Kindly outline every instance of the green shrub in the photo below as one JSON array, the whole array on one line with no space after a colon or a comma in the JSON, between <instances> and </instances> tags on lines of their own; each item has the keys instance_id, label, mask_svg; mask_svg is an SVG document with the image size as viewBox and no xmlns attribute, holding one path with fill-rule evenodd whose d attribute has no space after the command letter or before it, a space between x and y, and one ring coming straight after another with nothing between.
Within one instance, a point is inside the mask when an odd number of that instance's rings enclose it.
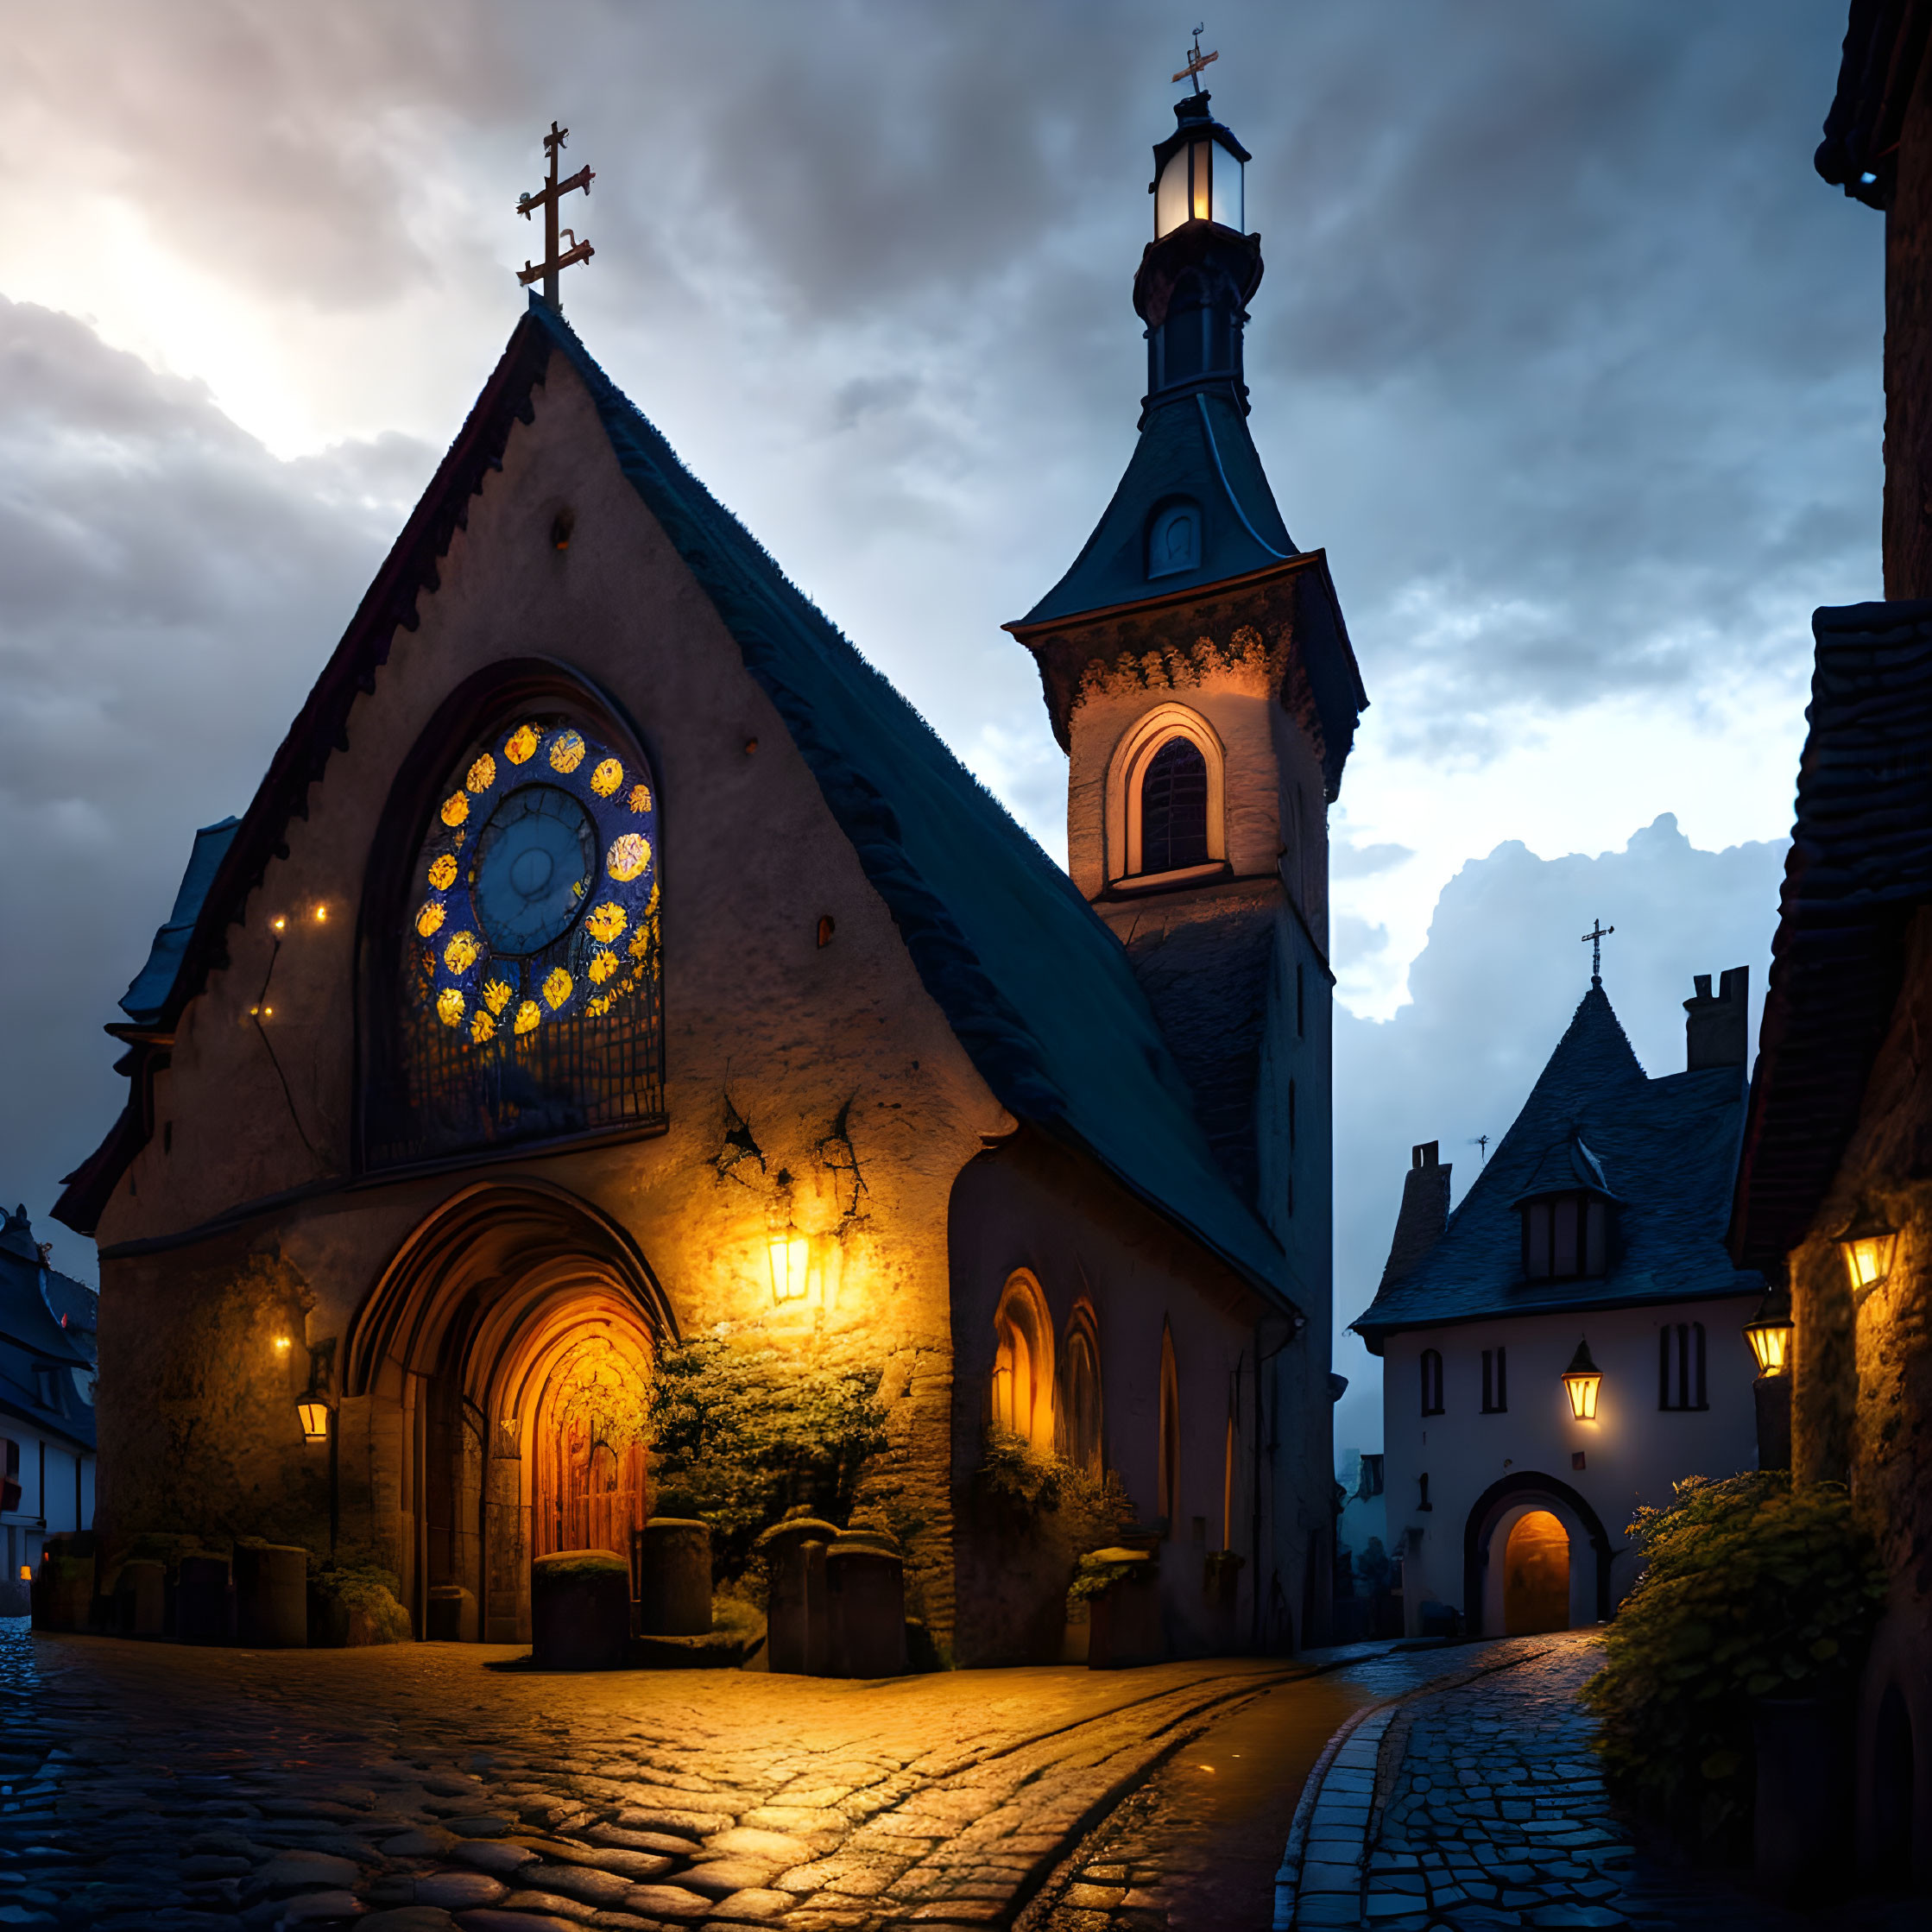
<instances>
[{"instance_id":1,"label":"green shrub","mask_svg":"<svg viewBox=\"0 0 1932 1932\"><path fill-rule=\"evenodd\" d=\"M1604 1636L1607 1664L1582 1692L1601 1725L1597 1744L1613 1796L1710 1848L1736 1844L1750 1821L1752 1790L1752 1707L1759 1698L1848 1695L1885 1594L1885 1575L1872 1537L1854 1517L1847 1493L1835 1485L1809 1485L1795 1490L1783 1473L1763 1472L1713 1482L1697 1477L1678 1483L1670 1506L1643 1510L1628 1531L1642 1546L1646 1569Z\"/></svg>"},{"instance_id":2,"label":"green shrub","mask_svg":"<svg viewBox=\"0 0 1932 1932\"><path fill-rule=\"evenodd\" d=\"M705 1335L666 1349L658 1360L649 1401L654 1475L661 1491L677 1491L712 1528L714 1573L722 1579L743 1575L756 1534L798 1505L841 1525L847 1523L868 1462L887 1449L884 1411L876 1397L882 1373L878 1368L826 1361L795 1346L783 1349L754 1341Z\"/></svg>"}]
</instances>

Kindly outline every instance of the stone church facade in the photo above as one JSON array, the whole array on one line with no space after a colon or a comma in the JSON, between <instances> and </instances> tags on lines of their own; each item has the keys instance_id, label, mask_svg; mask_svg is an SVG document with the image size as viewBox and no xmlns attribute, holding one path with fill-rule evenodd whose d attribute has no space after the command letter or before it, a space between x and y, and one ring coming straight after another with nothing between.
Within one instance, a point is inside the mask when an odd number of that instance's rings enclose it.
<instances>
[{"instance_id":1,"label":"stone church facade","mask_svg":"<svg viewBox=\"0 0 1932 1932\"><path fill-rule=\"evenodd\" d=\"M640 1416L655 1360L678 1339L714 1334L876 1378L889 1442L859 1496L893 1499L912 1610L960 1664L1060 1655L1066 1552L1039 1554L978 1477L994 1426L1117 1487L1159 1548L1164 1630L1177 1652L1318 1637L1331 1518L1325 816L1363 698L1323 560L1289 542L1247 435L1239 339L1260 243L1240 232L1240 148L1197 96L1156 157L1166 217L1135 286L1156 365L1133 464L1082 560L1015 631L1036 655L1070 770L1070 883L696 479L540 299L527 315L240 818L201 832L173 915L123 1003L127 1108L56 1210L102 1251L99 1534L109 1551L144 1531L287 1540L387 1567L420 1635L431 1590L463 1590L477 1637L527 1639L530 1561L553 1549L627 1543L655 1487L643 1432L583 1418ZM1221 167L1220 198L1172 199L1173 159ZM297 1422L305 1397L327 1405L321 1441Z\"/></svg>"}]
</instances>

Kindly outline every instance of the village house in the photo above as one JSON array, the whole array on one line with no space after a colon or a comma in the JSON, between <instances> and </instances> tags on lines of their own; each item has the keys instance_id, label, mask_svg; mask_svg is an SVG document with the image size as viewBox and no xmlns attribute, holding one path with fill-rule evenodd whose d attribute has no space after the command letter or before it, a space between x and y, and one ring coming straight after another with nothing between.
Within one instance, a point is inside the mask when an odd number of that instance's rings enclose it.
<instances>
[{"instance_id":1,"label":"village house","mask_svg":"<svg viewBox=\"0 0 1932 1932\"><path fill-rule=\"evenodd\" d=\"M93 1290L49 1266L47 1251L35 1241L25 1208L0 1215L0 1614L24 1614L28 1608L28 1584L48 1535L88 1529L94 1513L96 1431L94 1405L96 1298Z\"/></svg>"},{"instance_id":2,"label":"village house","mask_svg":"<svg viewBox=\"0 0 1932 1932\"><path fill-rule=\"evenodd\" d=\"M1415 1147L1386 1270L1372 1305L1353 1325L1384 1363L1386 1517L1392 1553L1400 1557L1406 1630L1504 1635L1575 1627L1606 1619L1636 1580L1639 1563L1624 1532L1640 1506L1666 1504L1679 1478L1726 1476L1758 1466L1757 1366L1743 1331L1758 1309L1764 1282L1733 1263L1723 1243L1746 1092L1747 969L1723 972L1716 995L1704 976L1687 1002L1687 1067L1648 1077L1596 976L1515 1120L1452 1215L1449 1168L1431 1142Z\"/></svg>"},{"instance_id":3,"label":"village house","mask_svg":"<svg viewBox=\"0 0 1932 1932\"><path fill-rule=\"evenodd\" d=\"M451 1635L527 1640L532 1559L562 1549L626 1546L656 1493L642 1414L655 1360L682 1337L716 1337L875 1385L888 1436L858 1503L903 1540L909 1607L958 1664L1060 1657L1072 1555L978 1482L992 1430L1115 1489L1158 1556L1164 1641L1174 1651L1301 1643L1323 1634L1332 1525L1326 823L1364 698L1323 557L1291 543L1249 437L1241 331L1262 262L1242 210L1243 148L1194 92L1155 153L1154 233L1133 284L1150 357L1139 439L1116 495L1068 575L1013 630L1035 657L1069 773L1070 881L685 467L561 319L550 274L240 818L200 832L173 913L123 1002L128 1104L56 1211L101 1245L103 1561L141 1532L280 1540L387 1568L420 1636L435 1601Z\"/></svg>"}]
</instances>

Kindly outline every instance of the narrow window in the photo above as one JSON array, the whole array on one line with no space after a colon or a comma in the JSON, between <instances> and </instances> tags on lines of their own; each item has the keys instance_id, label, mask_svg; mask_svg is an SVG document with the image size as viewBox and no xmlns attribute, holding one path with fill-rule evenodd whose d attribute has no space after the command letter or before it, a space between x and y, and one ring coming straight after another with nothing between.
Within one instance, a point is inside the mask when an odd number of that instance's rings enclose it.
<instances>
[{"instance_id":1,"label":"narrow window","mask_svg":"<svg viewBox=\"0 0 1932 1932\"><path fill-rule=\"evenodd\" d=\"M1419 1492L1418 1511L1432 1511L1429 1490L1430 1476L1424 1472L1418 1476Z\"/></svg>"},{"instance_id":2,"label":"narrow window","mask_svg":"<svg viewBox=\"0 0 1932 1932\"><path fill-rule=\"evenodd\" d=\"M1664 1324L1660 1330L1660 1408L1670 1411L1692 1411L1708 1409L1706 1332L1702 1323Z\"/></svg>"},{"instance_id":3,"label":"narrow window","mask_svg":"<svg viewBox=\"0 0 1932 1932\"><path fill-rule=\"evenodd\" d=\"M1554 1227L1551 1273L1556 1279L1574 1277L1579 1272L1577 1247L1579 1196L1563 1196L1551 1203Z\"/></svg>"},{"instance_id":4,"label":"narrow window","mask_svg":"<svg viewBox=\"0 0 1932 1932\"><path fill-rule=\"evenodd\" d=\"M1205 760L1197 746L1178 736L1164 743L1149 763L1141 786L1141 871L1154 874L1204 864L1208 859L1207 830L1208 777Z\"/></svg>"},{"instance_id":5,"label":"narrow window","mask_svg":"<svg viewBox=\"0 0 1932 1932\"><path fill-rule=\"evenodd\" d=\"M1587 1198L1587 1212L1584 1275L1600 1277L1607 1272L1607 1208L1601 1199L1592 1196Z\"/></svg>"},{"instance_id":6,"label":"narrow window","mask_svg":"<svg viewBox=\"0 0 1932 1932\"><path fill-rule=\"evenodd\" d=\"M1443 1361L1439 1352L1432 1348L1423 1351L1421 1358L1421 1413L1425 1416L1443 1413Z\"/></svg>"},{"instance_id":7,"label":"narrow window","mask_svg":"<svg viewBox=\"0 0 1932 1932\"><path fill-rule=\"evenodd\" d=\"M1297 1039L1305 1038L1304 990L1305 983L1305 969L1304 964L1297 963L1296 969L1296 1020Z\"/></svg>"},{"instance_id":8,"label":"narrow window","mask_svg":"<svg viewBox=\"0 0 1932 1932\"><path fill-rule=\"evenodd\" d=\"M1525 1272L1529 1279L1548 1279L1550 1274L1552 1205L1548 1200L1530 1203L1525 1211Z\"/></svg>"},{"instance_id":9,"label":"narrow window","mask_svg":"<svg viewBox=\"0 0 1932 1932\"><path fill-rule=\"evenodd\" d=\"M1507 1407L1506 1377L1506 1348L1482 1350L1482 1413L1506 1413Z\"/></svg>"},{"instance_id":10,"label":"narrow window","mask_svg":"<svg viewBox=\"0 0 1932 1932\"><path fill-rule=\"evenodd\" d=\"M1294 1152L1297 1143L1297 1083L1291 1079L1289 1083L1287 1108L1288 1116L1288 1141L1291 1152Z\"/></svg>"},{"instance_id":11,"label":"narrow window","mask_svg":"<svg viewBox=\"0 0 1932 1932\"><path fill-rule=\"evenodd\" d=\"M1692 1324L1695 1406L1701 1411L1708 1407L1706 1379L1705 1329L1702 1323Z\"/></svg>"}]
</instances>

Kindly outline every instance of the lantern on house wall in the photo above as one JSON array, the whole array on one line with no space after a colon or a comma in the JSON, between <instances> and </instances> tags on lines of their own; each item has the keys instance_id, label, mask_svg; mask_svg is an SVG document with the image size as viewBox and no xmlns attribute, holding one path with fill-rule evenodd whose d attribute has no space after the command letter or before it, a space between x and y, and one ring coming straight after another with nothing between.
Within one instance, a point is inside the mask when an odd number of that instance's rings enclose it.
<instances>
[{"instance_id":1,"label":"lantern on house wall","mask_svg":"<svg viewBox=\"0 0 1932 1932\"><path fill-rule=\"evenodd\" d=\"M1866 1215L1855 1219L1837 1238L1837 1245L1845 1259L1853 1292L1861 1294L1883 1284L1893 1266L1898 1232L1873 1215Z\"/></svg>"},{"instance_id":2,"label":"lantern on house wall","mask_svg":"<svg viewBox=\"0 0 1932 1932\"><path fill-rule=\"evenodd\" d=\"M1790 1366L1794 1326L1787 1297L1776 1289L1768 1291L1753 1320L1744 1327L1744 1334L1753 1352L1761 1375L1771 1376L1785 1373Z\"/></svg>"},{"instance_id":3,"label":"lantern on house wall","mask_svg":"<svg viewBox=\"0 0 1932 1932\"><path fill-rule=\"evenodd\" d=\"M329 1407L325 1400L313 1390L298 1402L297 1407L306 1442L312 1444L327 1442L329 1434Z\"/></svg>"},{"instance_id":4,"label":"lantern on house wall","mask_svg":"<svg viewBox=\"0 0 1932 1932\"><path fill-rule=\"evenodd\" d=\"M1593 1421L1596 1419L1601 1375L1590 1354L1586 1339L1582 1341L1562 1379L1571 1408L1574 1418L1579 1421Z\"/></svg>"}]
</instances>

